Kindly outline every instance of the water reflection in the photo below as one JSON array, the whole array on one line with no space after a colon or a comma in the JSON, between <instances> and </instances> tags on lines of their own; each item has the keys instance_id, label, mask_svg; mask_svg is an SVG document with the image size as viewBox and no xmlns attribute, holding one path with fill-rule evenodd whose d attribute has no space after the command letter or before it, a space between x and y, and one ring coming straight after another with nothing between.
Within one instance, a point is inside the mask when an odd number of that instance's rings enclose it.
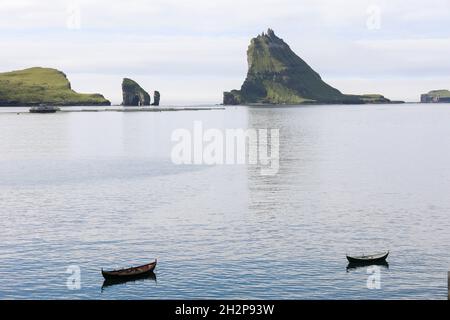
<instances>
[{"instance_id":1,"label":"water reflection","mask_svg":"<svg viewBox=\"0 0 450 320\"><path fill-rule=\"evenodd\" d=\"M347 272L361 268L366 268L372 266L378 266L382 267L386 269L389 269L389 263L385 261L381 261L383 262L377 262L359 263L349 263L346 268Z\"/></svg>"},{"instance_id":2,"label":"water reflection","mask_svg":"<svg viewBox=\"0 0 450 320\"><path fill-rule=\"evenodd\" d=\"M154 281L156 285L157 283L157 279L156 274L152 272L152 273L144 275L126 278L127 279L112 279L104 280L103 284L101 288L101 292L103 292L106 288L118 285L123 285L127 283L132 283L148 281Z\"/></svg>"}]
</instances>

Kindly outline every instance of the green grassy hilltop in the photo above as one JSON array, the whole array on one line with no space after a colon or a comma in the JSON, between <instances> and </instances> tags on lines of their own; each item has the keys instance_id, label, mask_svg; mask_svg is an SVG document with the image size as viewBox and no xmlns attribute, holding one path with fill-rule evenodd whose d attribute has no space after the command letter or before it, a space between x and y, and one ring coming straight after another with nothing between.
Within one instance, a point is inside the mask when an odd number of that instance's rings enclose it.
<instances>
[{"instance_id":1,"label":"green grassy hilltop","mask_svg":"<svg viewBox=\"0 0 450 320\"><path fill-rule=\"evenodd\" d=\"M429 92L428 95L434 96L435 97L450 98L450 91L448 90L442 89L444 90L434 90Z\"/></svg>"},{"instance_id":2,"label":"green grassy hilltop","mask_svg":"<svg viewBox=\"0 0 450 320\"><path fill-rule=\"evenodd\" d=\"M0 106L27 106L43 104L64 106L89 105L110 105L111 103L100 94L80 94L71 89L71 85L64 73L55 69L35 67L27 69L3 73L0 73Z\"/></svg>"},{"instance_id":3,"label":"green grassy hilltop","mask_svg":"<svg viewBox=\"0 0 450 320\"><path fill-rule=\"evenodd\" d=\"M450 103L450 91L448 90L443 89L441 90L435 90L431 91L426 94L422 94L421 97L421 103Z\"/></svg>"},{"instance_id":4,"label":"green grassy hilltop","mask_svg":"<svg viewBox=\"0 0 450 320\"><path fill-rule=\"evenodd\" d=\"M346 95L324 82L318 73L313 70L307 63L294 53L284 41L275 35L274 31L270 29L266 32L252 39L247 52L248 66L247 76L240 90L234 90L224 93L224 105L249 104L311 104L315 103L326 104L353 104L376 103L387 103L391 101L380 95Z\"/></svg>"}]
</instances>

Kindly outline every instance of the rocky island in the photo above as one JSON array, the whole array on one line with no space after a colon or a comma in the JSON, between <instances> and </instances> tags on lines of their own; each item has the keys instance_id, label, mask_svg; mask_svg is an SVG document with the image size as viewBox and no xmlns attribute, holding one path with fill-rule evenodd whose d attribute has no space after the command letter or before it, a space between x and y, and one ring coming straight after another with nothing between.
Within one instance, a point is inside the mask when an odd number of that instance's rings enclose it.
<instances>
[{"instance_id":1,"label":"rocky island","mask_svg":"<svg viewBox=\"0 0 450 320\"><path fill-rule=\"evenodd\" d=\"M421 103L450 103L450 91L448 90L433 90L426 94L422 94L421 97Z\"/></svg>"},{"instance_id":2,"label":"rocky island","mask_svg":"<svg viewBox=\"0 0 450 320\"><path fill-rule=\"evenodd\" d=\"M158 91L154 91L154 102L151 104L154 106L159 106L160 102L160 92Z\"/></svg>"},{"instance_id":3,"label":"rocky island","mask_svg":"<svg viewBox=\"0 0 450 320\"><path fill-rule=\"evenodd\" d=\"M151 101L150 95L136 82L133 80L128 78L124 78L122 83L122 87L123 99L122 105L127 106L149 106Z\"/></svg>"},{"instance_id":4,"label":"rocky island","mask_svg":"<svg viewBox=\"0 0 450 320\"><path fill-rule=\"evenodd\" d=\"M56 69L48 68L35 67L22 70L3 73L0 73L0 106L35 106L41 104L63 106L108 106L112 104L100 94L84 94L78 93L71 89L71 84L64 73Z\"/></svg>"},{"instance_id":5,"label":"rocky island","mask_svg":"<svg viewBox=\"0 0 450 320\"><path fill-rule=\"evenodd\" d=\"M160 93L157 91L154 92L154 102L155 103L151 104L151 97L138 83L133 80L128 78L124 78L122 84L122 88L123 100L122 105L125 106L159 106L160 100Z\"/></svg>"},{"instance_id":6,"label":"rocky island","mask_svg":"<svg viewBox=\"0 0 450 320\"><path fill-rule=\"evenodd\" d=\"M276 36L273 30L269 29L268 31L252 39L247 52L248 68L247 76L240 90L234 90L224 93L223 105L253 104L289 104L293 105L304 104L355 104L378 103L394 103L380 94L362 95L346 95L324 82L318 73L313 70L307 63L294 53L282 39Z\"/></svg>"}]
</instances>

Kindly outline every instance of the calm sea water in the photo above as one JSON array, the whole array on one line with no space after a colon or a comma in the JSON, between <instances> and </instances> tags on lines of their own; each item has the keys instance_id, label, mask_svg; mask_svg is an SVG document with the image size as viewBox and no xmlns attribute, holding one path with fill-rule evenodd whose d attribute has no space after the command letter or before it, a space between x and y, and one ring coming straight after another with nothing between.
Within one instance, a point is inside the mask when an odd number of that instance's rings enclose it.
<instances>
[{"instance_id":1,"label":"calm sea water","mask_svg":"<svg viewBox=\"0 0 450 320\"><path fill-rule=\"evenodd\" d=\"M180 299L184 298L327 299L447 299L447 272L450 268L450 105L404 105L335 106L255 108L238 107L212 111L145 113L61 113L48 115L16 114L16 109L0 108L0 299ZM175 166L170 160L172 130L179 128L193 129L194 120L202 120L205 128L280 128L280 172L274 176L262 176L258 167L242 165L214 166ZM381 290L367 289L367 268L347 270L346 253L376 252L390 249L389 268L380 268ZM155 278L104 287L100 269L148 262L154 258L159 258ZM81 271L81 290L70 290L66 287L68 266L78 266Z\"/></svg>"}]
</instances>

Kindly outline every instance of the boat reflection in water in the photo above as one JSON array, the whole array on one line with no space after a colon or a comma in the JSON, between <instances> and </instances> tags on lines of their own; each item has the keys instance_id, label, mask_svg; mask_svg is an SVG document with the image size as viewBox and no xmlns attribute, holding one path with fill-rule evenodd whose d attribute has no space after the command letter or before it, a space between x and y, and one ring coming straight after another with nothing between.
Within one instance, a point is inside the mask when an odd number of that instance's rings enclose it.
<instances>
[{"instance_id":1,"label":"boat reflection in water","mask_svg":"<svg viewBox=\"0 0 450 320\"><path fill-rule=\"evenodd\" d=\"M347 272L361 268L366 268L372 266L378 266L382 267L386 269L389 269L389 263L385 261L381 261L377 262L366 262L368 263L360 262L350 262L347 266L346 271L347 269Z\"/></svg>"},{"instance_id":2,"label":"boat reflection in water","mask_svg":"<svg viewBox=\"0 0 450 320\"><path fill-rule=\"evenodd\" d=\"M121 279L122 278L108 279L104 280L101 290L103 293L103 290L109 287L115 286L118 285L123 285L127 283L132 283L148 281L153 281L157 284L157 278L155 273L151 272L152 273L130 277L129 277Z\"/></svg>"}]
</instances>

